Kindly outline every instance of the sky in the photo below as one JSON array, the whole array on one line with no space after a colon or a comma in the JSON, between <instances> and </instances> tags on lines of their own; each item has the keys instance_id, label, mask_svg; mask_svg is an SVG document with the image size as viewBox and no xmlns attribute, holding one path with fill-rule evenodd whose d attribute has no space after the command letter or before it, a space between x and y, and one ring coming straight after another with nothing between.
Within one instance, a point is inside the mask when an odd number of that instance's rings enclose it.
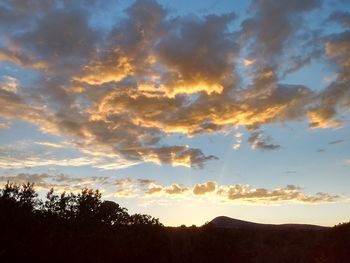
<instances>
[{"instance_id":1,"label":"sky","mask_svg":"<svg viewBox=\"0 0 350 263\"><path fill-rule=\"evenodd\" d=\"M116 0L1 0L0 5L0 186L9 181L18 183L33 182L41 195L53 187L57 192L76 192L85 187L99 189L105 199L116 201L133 213L146 213L158 218L165 225L201 225L217 216L223 215L245 220L266 223L305 223L329 226L350 220L350 14L350 2L346 0L251 0L195 0L191 1L149 0L128 1Z\"/></svg>"}]
</instances>

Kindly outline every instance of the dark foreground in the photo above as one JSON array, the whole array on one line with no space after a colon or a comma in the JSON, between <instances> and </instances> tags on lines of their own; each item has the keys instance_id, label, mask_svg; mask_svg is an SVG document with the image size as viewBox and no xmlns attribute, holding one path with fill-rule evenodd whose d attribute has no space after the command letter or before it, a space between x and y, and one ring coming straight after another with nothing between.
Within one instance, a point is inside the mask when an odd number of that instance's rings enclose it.
<instances>
[{"instance_id":1,"label":"dark foreground","mask_svg":"<svg viewBox=\"0 0 350 263\"><path fill-rule=\"evenodd\" d=\"M270 262L303 262L307 263L318 262L343 263L350 262L350 224L344 224L331 228L298 228L286 226L276 227L258 227L226 228L216 227L212 224L208 224L201 227L190 227L170 228L162 226L157 219L141 214L129 215L126 209L113 202L101 200L101 196L98 191L84 190L78 195L71 194L57 195L53 192L49 192L46 200L42 201L38 199L32 185L19 186L9 184L0 191L0 262Z\"/></svg>"}]
</instances>

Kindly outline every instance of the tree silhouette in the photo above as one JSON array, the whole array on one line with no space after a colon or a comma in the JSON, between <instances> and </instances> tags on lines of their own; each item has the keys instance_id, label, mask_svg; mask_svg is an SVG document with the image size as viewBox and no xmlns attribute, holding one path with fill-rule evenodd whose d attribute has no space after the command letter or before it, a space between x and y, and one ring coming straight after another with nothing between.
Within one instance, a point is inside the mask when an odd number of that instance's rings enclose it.
<instances>
[{"instance_id":1,"label":"tree silhouette","mask_svg":"<svg viewBox=\"0 0 350 263\"><path fill-rule=\"evenodd\" d=\"M43 212L44 212L48 215L52 216L53 215L58 215L60 210L59 201L60 200L59 196L54 193L54 189L52 187L46 195L46 200L43 204Z\"/></svg>"},{"instance_id":2,"label":"tree silhouette","mask_svg":"<svg viewBox=\"0 0 350 263\"><path fill-rule=\"evenodd\" d=\"M0 191L0 224L2 228L0 234L0 262L73 262L207 262L242 262L246 263L267 262L284 262L288 263L309 262L343 263L349 261L350 255L350 223L343 223L329 229L312 230L284 228L272 229L268 228L250 229L227 229L215 227L211 222L207 223L201 227L182 227L174 228L162 226L158 219L151 216L137 213L130 216L127 209L112 201L103 200L101 194L98 190L84 189L78 194L64 192L59 194L52 189L46 194L46 198L42 202L38 197L33 184L28 183L20 185L7 182Z\"/></svg>"},{"instance_id":3,"label":"tree silhouette","mask_svg":"<svg viewBox=\"0 0 350 263\"><path fill-rule=\"evenodd\" d=\"M98 215L99 221L103 223L104 224L113 226L120 225L128 225L130 218L129 214L127 213L127 209L125 208L120 207L120 205L112 201L103 201L100 205L98 211Z\"/></svg>"},{"instance_id":4,"label":"tree silhouette","mask_svg":"<svg viewBox=\"0 0 350 263\"><path fill-rule=\"evenodd\" d=\"M5 202L11 202L15 203L19 201L20 197L19 192L20 194L20 186L16 185L18 184L11 183L8 181L5 185L3 189L1 191L1 200L3 200Z\"/></svg>"},{"instance_id":5,"label":"tree silhouette","mask_svg":"<svg viewBox=\"0 0 350 263\"><path fill-rule=\"evenodd\" d=\"M161 225L158 219L154 218L149 215L139 214L135 214L130 217L130 219L129 224L132 225L157 225L157 226Z\"/></svg>"},{"instance_id":6,"label":"tree silhouette","mask_svg":"<svg viewBox=\"0 0 350 263\"><path fill-rule=\"evenodd\" d=\"M98 217L99 209L101 205L102 201L101 200L101 192L100 194L98 190L93 191L95 190L84 188L75 198L75 208L73 205L73 207L76 211L75 216L77 221L81 222L90 223L94 223L98 222ZM71 203L74 199L73 195L71 196Z\"/></svg>"},{"instance_id":7,"label":"tree silhouette","mask_svg":"<svg viewBox=\"0 0 350 263\"><path fill-rule=\"evenodd\" d=\"M38 195L35 191L34 188L34 183L28 183L30 182L27 183L22 185L21 192L20 190L19 197L19 202L21 203L22 207L29 210L33 210L42 203L41 202L41 201L37 199Z\"/></svg>"}]
</instances>

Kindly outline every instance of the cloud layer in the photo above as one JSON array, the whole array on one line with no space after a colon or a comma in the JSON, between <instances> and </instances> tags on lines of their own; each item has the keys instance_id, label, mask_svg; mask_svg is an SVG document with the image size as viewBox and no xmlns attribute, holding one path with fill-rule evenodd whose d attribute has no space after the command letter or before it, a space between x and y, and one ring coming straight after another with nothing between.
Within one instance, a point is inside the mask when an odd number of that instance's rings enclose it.
<instances>
[{"instance_id":1,"label":"cloud layer","mask_svg":"<svg viewBox=\"0 0 350 263\"><path fill-rule=\"evenodd\" d=\"M232 130L237 126L244 126L253 133L248 140L253 148L265 150L279 149L280 145L272 143L271 138L262 136L260 127L273 123L308 120L311 128L339 128L342 124L339 113L350 108L350 48L349 13L337 12L330 16L326 23L339 23L343 29L340 33L326 34L306 27L306 16L321 7L321 1L288 1L252 0L249 16L239 25L235 24L239 15L232 13L201 16L172 16L168 10L153 0L137 1L125 10L123 17L110 26L98 29L93 22L94 10L108 6L94 1L76 1L30 1L4 1L0 6L0 63L14 67L22 73L17 76L5 76L0 83L0 117L8 121L4 124L0 123L0 128L7 127L10 121L23 121L37 125L42 132L69 138L71 147L84 154L88 153L97 158L109 158L110 163L129 163L150 162L191 167L202 167L206 162L217 158L201 149L180 145L168 145L164 142L169 135L180 133L190 137L200 134L209 134ZM323 90L314 90L301 84L293 85L281 83L284 76L301 68L316 58L334 66L337 73L336 78ZM24 73L38 76L31 82L22 79ZM182 190L181 186L173 185L166 191L175 193ZM82 159L73 159L65 165L74 165L75 161L81 164ZM245 75L239 69L244 59ZM31 159L20 164L30 167Z\"/></svg>"},{"instance_id":2,"label":"cloud layer","mask_svg":"<svg viewBox=\"0 0 350 263\"><path fill-rule=\"evenodd\" d=\"M209 181L202 183L198 183L191 186L186 186L175 183L165 186L158 184L156 181L148 179L140 179L104 177L84 177L70 176L62 173L52 174L21 173L14 175L4 175L0 176L0 185L4 185L8 181L21 184L29 182L34 183L37 189L46 191L52 188L59 192L66 191L79 191L83 188L99 188L107 197L126 198L139 198L144 199L151 198L164 198L169 197L189 200L193 200L210 197L210 199L218 202L241 203L271 204L274 203L298 203L313 204L335 202L341 201L345 198L338 195L320 192L313 194L308 194L304 192L302 188L294 185L288 185L284 187L272 189L260 188L254 188L248 185L237 184L225 185L220 185L214 181Z\"/></svg>"}]
</instances>

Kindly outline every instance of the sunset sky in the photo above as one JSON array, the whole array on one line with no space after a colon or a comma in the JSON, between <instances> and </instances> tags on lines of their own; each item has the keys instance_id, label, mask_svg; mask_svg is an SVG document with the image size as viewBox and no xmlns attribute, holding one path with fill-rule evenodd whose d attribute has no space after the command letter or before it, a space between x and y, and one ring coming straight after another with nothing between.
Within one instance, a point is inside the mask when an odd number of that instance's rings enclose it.
<instances>
[{"instance_id":1,"label":"sunset sky","mask_svg":"<svg viewBox=\"0 0 350 263\"><path fill-rule=\"evenodd\" d=\"M52 187L58 191L77 191L84 187L100 189L106 199L113 200L128 208L130 213L146 213L158 218L165 225L201 225L219 215L263 223L303 223L331 225L350 219L350 11L350 1L346 0L192 0L141 0L137 1L111 0L0 0L0 186L8 180L19 183L33 182L42 194Z\"/></svg>"}]
</instances>

